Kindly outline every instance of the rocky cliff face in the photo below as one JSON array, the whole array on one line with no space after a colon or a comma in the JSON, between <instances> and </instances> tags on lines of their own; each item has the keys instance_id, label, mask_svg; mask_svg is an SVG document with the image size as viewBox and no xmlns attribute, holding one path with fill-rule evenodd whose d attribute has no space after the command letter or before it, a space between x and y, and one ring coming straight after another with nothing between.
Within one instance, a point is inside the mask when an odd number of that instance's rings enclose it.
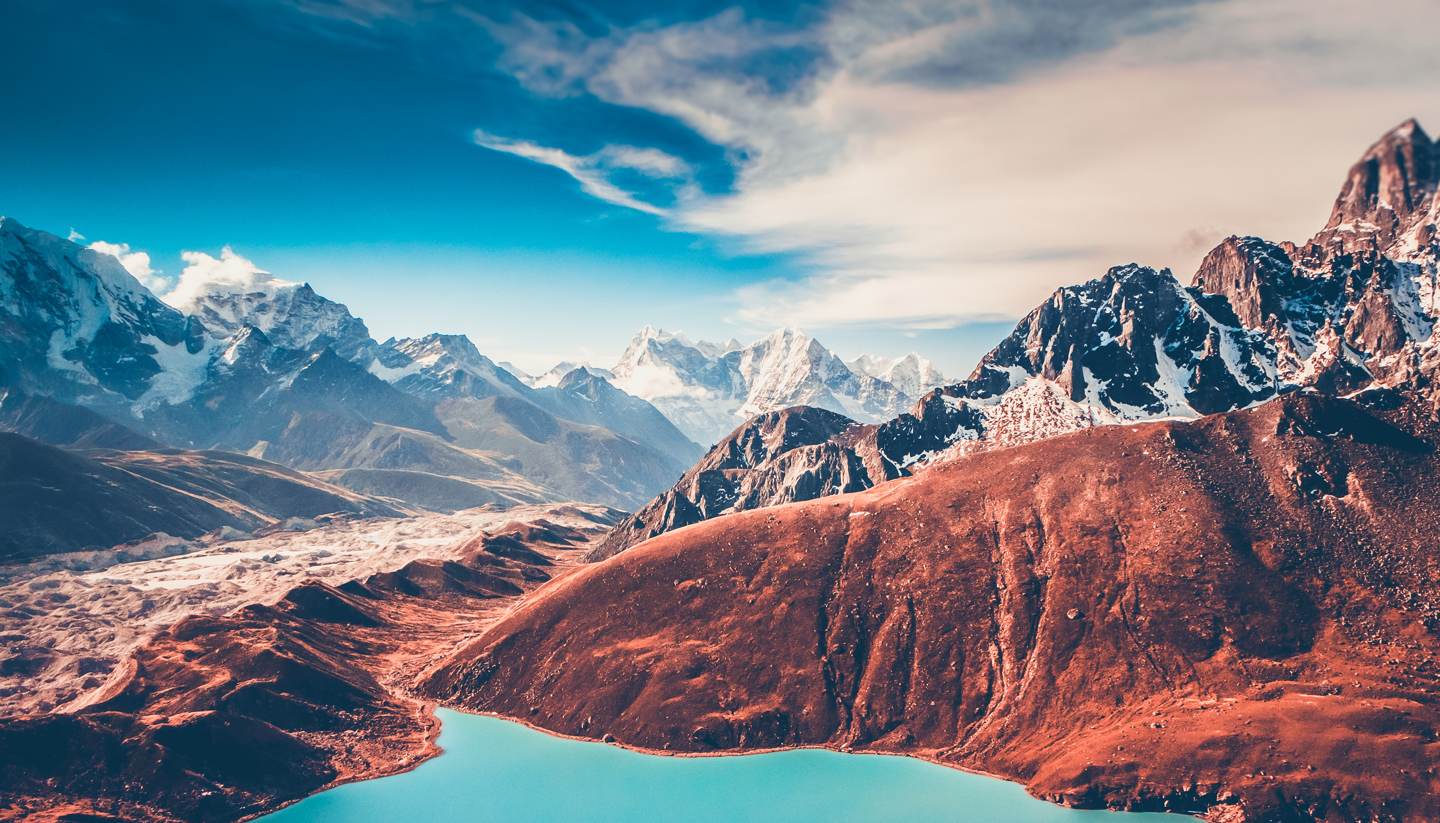
<instances>
[{"instance_id":1,"label":"rocky cliff face","mask_svg":"<svg viewBox=\"0 0 1440 823\"><path fill-rule=\"evenodd\" d=\"M851 451L830 441L856 425L853 420L827 410L800 406L759 415L718 443L671 488L619 523L591 553L589 559L602 559L656 535L729 512L865 489L873 484L861 460Z\"/></svg>"},{"instance_id":2,"label":"rocky cliff face","mask_svg":"<svg viewBox=\"0 0 1440 823\"><path fill-rule=\"evenodd\" d=\"M1437 498L1413 493L1440 480L1431 412L1392 393L1373 391L1360 404L1308 393L1194 422L1102 427L1017 447L971 455L867 492L736 514L665 534L555 584L439 668L423 691L444 702L515 716L558 732L671 751L713 752L800 745L916 754L1017 779L1041 796L1080 805L1212 812L1224 820L1422 820L1440 815L1440 782L1433 770L1440 733L1440 592L1431 531L1440 518Z\"/></svg>"},{"instance_id":3,"label":"rocky cliff face","mask_svg":"<svg viewBox=\"0 0 1440 823\"><path fill-rule=\"evenodd\" d=\"M1391 244L1413 226L1417 218L1429 213L1433 224L1434 197L1440 182L1440 150L1413 117L1388 132L1365 152L1361 159L1350 169L1323 233L1327 238L1347 234L1362 242L1372 235L1380 246Z\"/></svg>"}]
</instances>

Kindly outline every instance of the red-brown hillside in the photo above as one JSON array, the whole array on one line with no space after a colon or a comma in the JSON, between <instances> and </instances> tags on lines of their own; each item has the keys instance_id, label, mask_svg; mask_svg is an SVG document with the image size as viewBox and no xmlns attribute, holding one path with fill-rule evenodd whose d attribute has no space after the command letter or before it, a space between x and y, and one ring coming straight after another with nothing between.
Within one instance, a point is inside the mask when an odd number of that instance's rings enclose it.
<instances>
[{"instance_id":1,"label":"red-brown hillside","mask_svg":"<svg viewBox=\"0 0 1440 823\"><path fill-rule=\"evenodd\" d=\"M434 673L425 690L442 701L523 718L551 730L660 749L700 752L805 744L911 753L1011 776L1042 796L1083 805L1210 810L1234 820L1440 819L1440 680L1436 667L1440 622L1440 497L1434 421L1392 393L1371 392L1366 405L1309 394L1198 421L1097 429L963 459L869 491L727 516L671 532L552 584Z\"/></svg>"},{"instance_id":2,"label":"red-brown hillside","mask_svg":"<svg viewBox=\"0 0 1440 823\"><path fill-rule=\"evenodd\" d=\"M543 521L514 524L455 546L453 560L423 559L335 587L314 580L295 587L274 605L251 605L224 616L196 616L181 621L150 641L86 703L68 712L0 719L0 820L229 821L252 817L339 782L375 777L405 769L436 753L432 740L436 727L427 704L406 691L411 679L505 611L516 598L575 563L575 555L610 524L604 519L587 531Z\"/></svg>"}]
</instances>

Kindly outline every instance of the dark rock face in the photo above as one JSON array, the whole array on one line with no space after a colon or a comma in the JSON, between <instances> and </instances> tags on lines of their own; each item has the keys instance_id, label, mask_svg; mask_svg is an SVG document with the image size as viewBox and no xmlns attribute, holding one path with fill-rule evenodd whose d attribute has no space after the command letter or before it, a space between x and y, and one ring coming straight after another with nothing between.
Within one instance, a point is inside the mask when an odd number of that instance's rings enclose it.
<instances>
[{"instance_id":1,"label":"dark rock face","mask_svg":"<svg viewBox=\"0 0 1440 823\"><path fill-rule=\"evenodd\" d=\"M1181 287L1170 272L1131 265L1111 269L1102 277L1079 286L1063 288L1019 323L1015 331L982 360L971 380L954 390L941 390L952 396L985 399L1004 373L1015 369L1059 384L1075 402L1089 398L1100 407L1128 418L1214 412L1274 395L1267 369L1267 348L1262 337L1238 325L1233 312ZM1221 349L1233 352L1226 359ZM1014 377L1004 387L1014 387Z\"/></svg>"},{"instance_id":2,"label":"dark rock face","mask_svg":"<svg viewBox=\"0 0 1440 823\"><path fill-rule=\"evenodd\" d=\"M873 483L857 453L831 440L856 425L853 420L820 408L796 407L760 415L718 443L670 489L618 524L589 557L600 560L658 534L730 512L868 488Z\"/></svg>"},{"instance_id":3,"label":"dark rock face","mask_svg":"<svg viewBox=\"0 0 1440 823\"><path fill-rule=\"evenodd\" d=\"M1410 119L1389 132L1373 145L1350 170L1325 229L1332 230L1349 225L1367 225L1377 232L1382 243L1394 240L1410 221L1430 203L1440 185L1440 151L1415 119Z\"/></svg>"},{"instance_id":4,"label":"dark rock face","mask_svg":"<svg viewBox=\"0 0 1440 823\"><path fill-rule=\"evenodd\" d=\"M1440 815L1440 784L1431 768L1440 727L1440 593L1432 534L1440 499L1413 493L1440 480L1435 422L1410 396L1363 396L1366 405L1315 394L1292 394L1274 402L1193 422L1106 427L968 456L862 493L738 513L661 536L575 574L548 596L529 601L435 672L423 692L448 703L520 717L554 731L658 749L705 752L805 745L917 754L1009 776L1043 797L1090 806L1226 812L1245 820L1423 820Z\"/></svg>"},{"instance_id":5,"label":"dark rock face","mask_svg":"<svg viewBox=\"0 0 1440 823\"><path fill-rule=\"evenodd\" d=\"M1203 292L1225 297L1238 322L1251 329L1264 329L1275 318L1286 317L1285 299L1293 290L1293 265L1289 256L1280 246L1256 237L1232 237L1226 239L1208 254L1195 274L1193 285Z\"/></svg>"}]
</instances>

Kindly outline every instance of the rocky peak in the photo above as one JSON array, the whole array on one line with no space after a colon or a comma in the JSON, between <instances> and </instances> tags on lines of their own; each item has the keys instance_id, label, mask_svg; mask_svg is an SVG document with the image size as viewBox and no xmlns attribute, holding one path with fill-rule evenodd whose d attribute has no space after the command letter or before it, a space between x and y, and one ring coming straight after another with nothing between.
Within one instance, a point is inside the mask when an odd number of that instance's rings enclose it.
<instances>
[{"instance_id":1,"label":"rocky peak","mask_svg":"<svg viewBox=\"0 0 1440 823\"><path fill-rule=\"evenodd\" d=\"M1222 295L1229 300L1231 308L1240 322L1251 328L1263 328L1271 317L1285 317L1285 299L1292 290L1293 266L1290 256L1279 246L1259 238L1231 236L1223 241L1204 258L1193 279L1194 286L1204 292Z\"/></svg>"},{"instance_id":2,"label":"rocky peak","mask_svg":"<svg viewBox=\"0 0 1440 823\"><path fill-rule=\"evenodd\" d=\"M591 554L590 559L605 558L656 535L726 513L863 489L873 484L859 456L833 441L856 425L854 420L824 409L801 406L761 414L741 425L718 443L670 489L615 527Z\"/></svg>"},{"instance_id":3,"label":"rocky peak","mask_svg":"<svg viewBox=\"0 0 1440 823\"><path fill-rule=\"evenodd\" d=\"M1345 228L1361 233L1375 231L1384 243L1392 240L1407 226L1412 217L1429 208L1440 184L1440 158L1434 143L1415 119L1410 119L1388 132L1367 150L1360 160L1351 168L1334 205L1325 230L1330 231Z\"/></svg>"},{"instance_id":4,"label":"rocky peak","mask_svg":"<svg viewBox=\"0 0 1440 823\"><path fill-rule=\"evenodd\" d=\"M223 286L196 295L187 302L188 310L213 333L227 338L248 325L263 331L276 346L310 352L329 347L342 357L367 364L375 355L375 345L364 322L353 316L345 305L320 295L307 283L296 283L271 278L259 281L242 290Z\"/></svg>"},{"instance_id":5,"label":"rocky peak","mask_svg":"<svg viewBox=\"0 0 1440 823\"><path fill-rule=\"evenodd\" d=\"M806 445L812 445L824 442L853 426L856 422L843 415L820 408L798 406L758 415L738 428L711 450L701 464L712 469L754 468L775 456Z\"/></svg>"},{"instance_id":6,"label":"rocky peak","mask_svg":"<svg viewBox=\"0 0 1440 823\"><path fill-rule=\"evenodd\" d=\"M1158 270L1131 264L1110 269L1104 276L1077 286L1062 288L1018 324L1016 330L981 361L970 381L957 388L957 395L984 399L1017 387L1032 375L1056 383L1066 390L1071 401L1087 403L1103 414L1117 415L1122 419L1139 419L1149 416L1193 416L1234 407L1272 393L1263 338L1240 327L1222 301L1182 288L1168 269Z\"/></svg>"}]
</instances>

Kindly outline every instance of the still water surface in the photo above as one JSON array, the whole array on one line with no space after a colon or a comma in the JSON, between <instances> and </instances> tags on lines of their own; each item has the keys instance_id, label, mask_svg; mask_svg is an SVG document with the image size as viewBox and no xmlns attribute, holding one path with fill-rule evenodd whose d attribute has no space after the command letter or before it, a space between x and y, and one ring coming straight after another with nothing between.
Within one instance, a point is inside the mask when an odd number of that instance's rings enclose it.
<instances>
[{"instance_id":1,"label":"still water surface","mask_svg":"<svg viewBox=\"0 0 1440 823\"><path fill-rule=\"evenodd\" d=\"M773 823L820 820L829 823L870 823L874 821L950 821L954 823L1183 823L1188 817L1070 810L1032 798L1017 784L942 767L912 758L853 754L811 749L739 756L687 758L642 754L609 745L558 738L509 721L439 709L442 726L439 742L446 752L405 774L340 786L263 818L264 823L417 823L623 821L645 823Z\"/></svg>"}]
</instances>

